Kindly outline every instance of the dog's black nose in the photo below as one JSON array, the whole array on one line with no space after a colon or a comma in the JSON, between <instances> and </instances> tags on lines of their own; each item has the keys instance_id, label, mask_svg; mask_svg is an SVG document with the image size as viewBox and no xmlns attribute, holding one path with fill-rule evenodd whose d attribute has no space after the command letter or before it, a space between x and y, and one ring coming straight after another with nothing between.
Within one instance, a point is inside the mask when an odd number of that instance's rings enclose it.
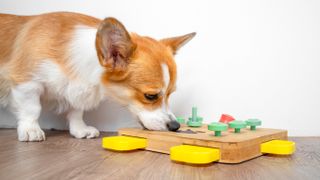
<instances>
[{"instance_id":1,"label":"dog's black nose","mask_svg":"<svg viewBox=\"0 0 320 180\"><path fill-rule=\"evenodd\" d=\"M171 121L167 123L167 127L169 131L176 131L180 128L180 124L176 121Z\"/></svg>"}]
</instances>

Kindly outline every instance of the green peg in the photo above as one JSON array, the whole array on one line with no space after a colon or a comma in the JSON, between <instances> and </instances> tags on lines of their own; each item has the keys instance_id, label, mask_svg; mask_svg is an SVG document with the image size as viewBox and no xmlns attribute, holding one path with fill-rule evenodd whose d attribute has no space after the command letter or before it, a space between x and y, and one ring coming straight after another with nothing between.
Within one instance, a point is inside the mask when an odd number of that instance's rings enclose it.
<instances>
[{"instance_id":1,"label":"green peg","mask_svg":"<svg viewBox=\"0 0 320 180\"><path fill-rule=\"evenodd\" d=\"M185 119L182 117L177 117L176 120L181 124L185 124Z\"/></svg>"},{"instance_id":2,"label":"green peg","mask_svg":"<svg viewBox=\"0 0 320 180\"><path fill-rule=\"evenodd\" d=\"M256 131L256 126L260 126L261 124L261 120L257 119L248 119L246 122L247 125L250 126L250 130L254 131L255 129Z\"/></svg>"},{"instance_id":3,"label":"green peg","mask_svg":"<svg viewBox=\"0 0 320 180\"><path fill-rule=\"evenodd\" d=\"M227 124L224 123L214 122L208 125L208 130L215 131L215 136L221 136L221 131L226 131L228 128Z\"/></svg>"},{"instance_id":4,"label":"green peg","mask_svg":"<svg viewBox=\"0 0 320 180\"><path fill-rule=\"evenodd\" d=\"M187 123L188 126L193 127L198 127L202 126L202 122L203 118L202 117L198 117L197 114L197 109L198 108L194 107L192 109L192 117L189 117L189 121Z\"/></svg>"},{"instance_id":5,"label":"green peg","mask_svg":"<svg viewBox=\"0 0 320 180\"><path fill-rule=\"evenodd\" d=\"M234 128L234 132L236 133L240 133L240 131L241 129L246 127L247 126L246 122L237 120L231 122L229 122L229 126L230 128Z\"/></svg>"}]
</instances>

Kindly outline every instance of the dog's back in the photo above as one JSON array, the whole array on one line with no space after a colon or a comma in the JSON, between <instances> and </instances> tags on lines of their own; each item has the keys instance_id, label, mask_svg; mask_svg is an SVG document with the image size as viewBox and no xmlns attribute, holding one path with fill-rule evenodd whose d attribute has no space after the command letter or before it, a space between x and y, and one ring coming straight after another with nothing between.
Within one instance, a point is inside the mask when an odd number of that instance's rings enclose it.
<instances>
[{"instance_id":1,"label":"dog's back","mask_svg":"<svg viewBox=\"0 0 320 180\"><path fill-rule=\"evenodd\" d=\"M4 14L0 14L0 43L0 63L1 67L10 60L10 58L12 51L14 47L15 40L16 40L21 30L30 17L24 16L20 16Z\"/></svg>"},{"instance_id":2,"label":"dog's back","mask_svg":"<svg viewBox=\"0 0 320 180\"><path fill-rule=\"evenodd\" d=\"M21 16L5 14L0 14L0 94L0 105L7 105L11 89L14 84L18 84L27 81L29 81L34 72L34 70L43 60L48 59L52 60L56 64L65 64L66 58L66 46L70 40L70 34L76 26L80 26L83 25L91 27L97 27L100 21L100 20L92 17L75 13L60 12L56 13L51 13L33 16Z\"/></svg>"}]
</instances>

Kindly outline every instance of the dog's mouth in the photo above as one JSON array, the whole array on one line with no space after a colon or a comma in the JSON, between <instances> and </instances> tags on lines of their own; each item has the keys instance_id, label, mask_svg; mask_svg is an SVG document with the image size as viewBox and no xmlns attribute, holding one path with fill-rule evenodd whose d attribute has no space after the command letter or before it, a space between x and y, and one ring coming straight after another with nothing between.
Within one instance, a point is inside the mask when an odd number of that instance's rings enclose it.
<instances>
[{"instance_id":1,"label":"dog's mouth","mask_svg":"<svg viewBox=\"0 0 320 180\"><path fill-rule=\"evenodd\" d=\"M181 125L177 122L175 121L171 121L167 123L166 124L165 129L160 129L162 130L157 129L156 131L170 131L177 132L179 130L180 126ZM156 129L151 129L146 127L139 119L138 122L144 130L154 130Z\"/></svg>"},{"instance_id":2,"label":"dog's mouth","mask_svg":"<svg viewBox=\"0 0 320 180\"><path fill-rule=\"evenodd\" d=\"M149 128L138 118L137 122L138 120L138 122L141 126L143 130L158 131L168 131L169 130L166 126L160 127L162 125L158 124L160 125L156 127L151 128L153 127L149 127Z\"/></svg>"}]
</instances>

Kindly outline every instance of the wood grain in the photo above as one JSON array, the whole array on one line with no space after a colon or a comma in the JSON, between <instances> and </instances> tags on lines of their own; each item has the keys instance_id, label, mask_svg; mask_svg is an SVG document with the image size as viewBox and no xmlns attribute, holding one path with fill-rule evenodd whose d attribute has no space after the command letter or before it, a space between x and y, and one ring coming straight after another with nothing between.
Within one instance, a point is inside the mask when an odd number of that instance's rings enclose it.
<instances>
[{"instance_id":1,"label":"wood grain","mask_svg":"<svg viewBox=\"0 0 320 180\"><path fill-rule=\"evenodd\" d=\"M289 138L297 143L297 150L295 154L291 156L282 157L274 156L262 156L258 158L238 164L232 164L214 163L204 166L193 166L171 162L167 154L156 153L148 151L136 151L128 153L122 153L107 151L101 148L101 138L95 139L75 139L69 136L68 132L62 131L46 131L47 141L41 142L32 142L26 143L17 141L16 129L0 129L0 180L23 179L104 179L112 180L115 179L163 179L167 180L174 179L190 179L194 180L201 179L269 179L320 179L320 137L307 137ZM116 133L102 133L102 136L114 135Z\"/></svg>"}]
</instances>

